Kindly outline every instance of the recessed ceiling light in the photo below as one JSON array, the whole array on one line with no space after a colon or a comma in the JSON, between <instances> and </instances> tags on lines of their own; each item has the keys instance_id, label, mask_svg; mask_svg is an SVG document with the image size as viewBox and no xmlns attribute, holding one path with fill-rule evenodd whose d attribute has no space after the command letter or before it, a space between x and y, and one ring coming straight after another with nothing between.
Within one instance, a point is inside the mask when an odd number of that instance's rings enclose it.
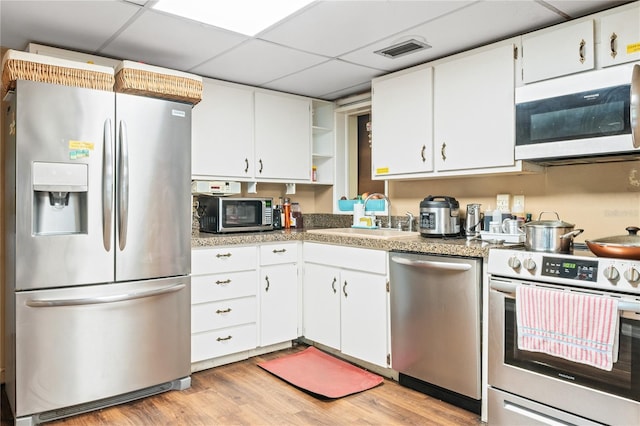
<instances>
[{"instance_id":1,"label":"recessed ceiling light","mask_svg":"<svg viewBox=\"0 0 640 426\"><path fill-rule=\"evenodd\" d=\"M275 1L257 0L158 0L151 8L168 13L250 36L254 35L276 23L312 2L314 0L279 0Z\"/></svg>"}]
</instances>

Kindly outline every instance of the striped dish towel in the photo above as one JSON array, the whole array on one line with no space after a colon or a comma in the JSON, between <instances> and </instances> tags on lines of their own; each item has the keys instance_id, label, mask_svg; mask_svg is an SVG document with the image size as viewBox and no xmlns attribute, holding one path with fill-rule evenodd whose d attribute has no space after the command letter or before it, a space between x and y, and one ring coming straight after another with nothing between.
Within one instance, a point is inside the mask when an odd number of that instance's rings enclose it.
<instances>
[{"instance_id":1,"label":"striped dish towel","mask_svg":"<svg viewBox=\"0 0 640 426\"><path fill-rule=\"evenodd\" d=\"M518 349L527 351L540 352L610 371L618 356L619 319L618 300L608 297L541 288L527 285L519 285L516 289L516 308L518 339Z\"/></svg>"}]
</instances>

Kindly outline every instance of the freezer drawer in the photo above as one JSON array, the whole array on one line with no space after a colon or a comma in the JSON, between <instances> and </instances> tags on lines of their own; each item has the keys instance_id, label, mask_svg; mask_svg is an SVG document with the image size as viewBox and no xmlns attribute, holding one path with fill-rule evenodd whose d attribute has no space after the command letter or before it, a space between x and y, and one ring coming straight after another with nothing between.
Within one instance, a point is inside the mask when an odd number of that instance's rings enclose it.
<instances>
[{"instance_id":1,"label":"freezer drawer","mask_svg":"<svg viewBox=\"0 0 640 426\"><path fill-rule=\"evenodd\" d=\"M164 279L16 293L16 381L15 416L20 417L110 397L190 376L190 277Z\"/></svg>"}]
</instances>

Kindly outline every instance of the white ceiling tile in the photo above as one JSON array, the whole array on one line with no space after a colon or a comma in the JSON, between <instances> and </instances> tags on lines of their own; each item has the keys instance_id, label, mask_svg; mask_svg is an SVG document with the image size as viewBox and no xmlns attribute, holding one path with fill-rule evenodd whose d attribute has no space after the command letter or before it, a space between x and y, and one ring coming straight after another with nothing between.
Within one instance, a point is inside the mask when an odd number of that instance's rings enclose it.
<instances>
[{"instance_id":1,"label":"white ceiling tile","mask_svg":"<svg viewBox=\"0 0 640 426\"><path fill-rule=\"evenodd\" d=\"M88 52L94 52L140 10L139 6L123 2L87 1L44 1L0 0L0 15L2 19L0 27L0 43L4 46L15 49L24 50L29 42L48 44Z\"/></svg>"},{"instance_id":2,"label":"white ceiling tile","mask_svg":"<svg viewBox=\"0 0 640 426\"><path fill-rule=\"evenodd\" d=\"M325 95L343 89L361 85L368 82L373 78L382 74L380 71L348 63L338 60L331 60L329 61L307 69L295 74L274 81L263 85L267 88L301 94L308 94L308 96L321 98Z\"/></svg>"},{"instance_id":3,"label":"white ceiling tile","mask_svg":"<svg viewBox=\"0 0 640 426\"><path fill-rule=\"evenodd\" d=\"M417 27L399 36L394 36L341 57L342 59L359 64L391 71L397 70L452 54L464 50L507 38L520 33L522 29L530 30L542 26L545 22L562 20L560 16L541 5L534 2L506 1L493 0L475 3L452 14L444 16ZM429 49L393 59L378 55L372 52L392 45L401 39L405 39L414 37L431 45Z\"/></svg>"},{"instance_id":4,"label":"white ceiling tile","mask_svg":"<svg viewBox=\"0 0 640 426\"><path fill-rule=\"evenodd\" d=\"M250 40L238 46L191 70L192 72L209 76L213 78L223 79L250 85L259 85L301 70L325 61L326 57L310 54L260 40Z\"/></svg>"},{"instance_id":5,"label":"white ceiling tile","mask_svg":"<svg viewBox=\"0 0 640 426\"><path fill-rule=\"evenodd\" d=\"M408 28L417 25L464 6L470 2L456 1L364 1L321 1L294 17L258 35L259 38L303 50L334 57L341 55Z\"/></svg>"},{"instance_id":6,"label":"white ceiling tile","mask_svg":"<svg viewBox=\"0 0 640 426\"><path fill-rule=\"evenodd\" d=\"M248 38L239 34L218 29L214 27L175 17L151 10L146 11L102 50L109 55L117 55L122 58L144 62L151 64L168 67L173 67L180 70L187 70L244 41Z\"/></svg>"},{"instance_id":7,"label":"white ceiling tile","mask_svg":"<svg viewBox=\"0 0 640 426\"><path fill-rule=\"evenodd\" d=\"M546 0L545 2L572 18L580 17L598 11L617 6L627 2L611 0L605 2L590 0Z\"/></svg>"}]
</instances>

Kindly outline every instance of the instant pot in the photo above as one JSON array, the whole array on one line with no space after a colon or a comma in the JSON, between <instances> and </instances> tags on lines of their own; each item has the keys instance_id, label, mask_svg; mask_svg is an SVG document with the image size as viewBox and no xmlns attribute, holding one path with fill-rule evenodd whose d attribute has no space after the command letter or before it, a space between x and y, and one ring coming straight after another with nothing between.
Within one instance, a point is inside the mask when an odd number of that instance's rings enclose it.
<instances>
[{"instance_id":1,"label":"instant pot","mask_svg":"<svg viewBox=\"0 0 640 426\"><path fill-rule=\"evenodd\" d=\"M447 196L434 196L428 195L420 204L419 230L421 235L427 237L455 236L460 234L459 211L459 203L455 198Z\"/></svg>"}]
</instances>

